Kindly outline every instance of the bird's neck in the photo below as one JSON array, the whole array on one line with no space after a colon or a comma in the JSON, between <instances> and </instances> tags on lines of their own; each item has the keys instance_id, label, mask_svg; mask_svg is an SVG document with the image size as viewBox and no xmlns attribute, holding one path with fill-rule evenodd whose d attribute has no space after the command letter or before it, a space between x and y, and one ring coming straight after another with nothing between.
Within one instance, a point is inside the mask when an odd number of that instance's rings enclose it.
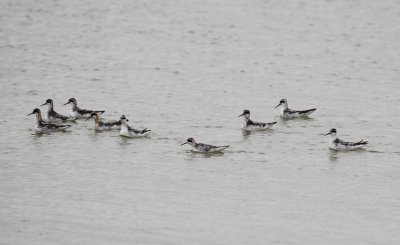
<instances>
[{"instance_id":1,"label":"bird's neck","mask_svg":"<svg viewBox=\"0 0 400 245\"><path fill-rule=\"evenodd\" d=\"M75 103L71 103L71 109L72 111L76 111L77 109L77 104Z\"/></svg>"},{"instance_id":2,"label":"bird's neck","mask_svg":"<svg viewBox=\"0 0 400 245\"><path fill-rule=\"evenodd\" d=\"M333 141L334 141L338 138L336 134L331 134L330 136L330 140Z\"/></svg>"},{"instance_id":3,"label":"bird's neck","mask_svg":"<svg viewBox=\"0 0 400 245\"><path fill-rule=\"evenodd\" d=\"M40 113L36 113L36 123L39 124L43 121L42 117Z\"/></svg>"},{"instance_id":4,"label":"bird's neck","mask_svg":"<svg viewBox=\"0 0 400 245\"><path fill-rule=\"evenodd\" d=\"M49 113L51 111L53 111L53 105L54 104L50 103L48 109Z\"/></svg>"},{"instance_id":5,"label":"bird's neck","mask_svg":"<svg viewBox=\"0 0 400 245\"><path fill-rule=\"evenodd\" d=\"M100 120L99 116L97 114L95 117L95 123L98 124L99 124Z\"/></svg>"}]
</instances>

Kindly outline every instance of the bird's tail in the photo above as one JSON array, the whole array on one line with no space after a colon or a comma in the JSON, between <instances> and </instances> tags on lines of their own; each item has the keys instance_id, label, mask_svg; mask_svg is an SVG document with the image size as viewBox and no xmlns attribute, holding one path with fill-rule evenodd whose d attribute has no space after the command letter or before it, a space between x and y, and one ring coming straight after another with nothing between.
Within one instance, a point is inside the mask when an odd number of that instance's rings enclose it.
<instances>
[{"instance_id":1,"label":"bird's tail","mask_svg":"<svg viewBox=\"0 0 400 245\"><path fill-rule=\"evenodd\" d=\"M362 140L354 144L355 146L360 145L367 145L368 143L368 141L366 141Z\"/></svg>"},{"instance_id":2,"label":"bird's tail","mask_svg":"<svg viewBox=\"0 0 400 245\"><path fill-rule=\"evenodd\" d=\"M314 109L311 109L299 111L300 114L306 114L306 115L310 114L316 110L316 108L312 108Z\"/></svg>"},{"instance_id":3,"label":"bird's tail","mask_svg":"<svg viewBox=\"0 0 400 245\"><path fill-rule=\"evenodd\" d=\"M152 130L146 128L142 130L141 133L143 134L151 131Z\"/></svg>"}]
</instances>

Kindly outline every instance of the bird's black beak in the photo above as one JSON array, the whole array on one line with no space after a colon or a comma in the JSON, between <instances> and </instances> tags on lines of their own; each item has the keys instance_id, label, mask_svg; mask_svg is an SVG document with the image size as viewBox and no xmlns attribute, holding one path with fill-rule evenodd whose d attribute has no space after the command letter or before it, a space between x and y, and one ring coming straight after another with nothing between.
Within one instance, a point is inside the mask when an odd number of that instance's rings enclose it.
<instances>
[{"instance_id":1,"label":"bird's black beak","mask_svg":"<svg viewBox=\"0 0 400 245\"><path fill-rule=\"evenodd\" d=\"M89 117L84 121L87 121L93 117L91 116Z\"/></svg>"},{"instance_id":2,"label":"bird's black beak","mask_svg":"<svg viewBox=\"0 0 400 245\"><path fill-rule=\"evenodd\" d=\"M242 112L242 114L237 117L240 117L244 115Z\"/></svg>"},{"instance_id":3,"label":"bird's black beak","mask_svg":"<svg viewBox=\"0 0 400 245\"><path fill-rule=\"evenodd\" d=\"M39 106L43 106L49 103L46 102L43 104Z\"/></svg>"},{"instance_id":4,"label":"bird's black beak","mask_svg":"<svg viewBox=\"0 0 400 245\"><path fill-rule=\"evenodd\" d=\"M64 104L62 105L64 106L70 103L70 101L69 101Z\"/></svg>"},{"instance_id":5,"label":"bird's black beak","mask_svg":"<svg viewBox=\"0 0 400 245\"><path fill-rule=\"evenodd\" d=\"M188 143L186 142L185 142L180 145L182 146L184 145Z\"/></svg>"},{"instance_id":6,"label":"bird's black beak","mask_svg":"<svg viewBox=\"0 0 400 245\"><path fill-rule=\"evenodd\" d=\"M281 104L280 102L275 108L279 107Z\"/></svg>"},{"instance_id":7,"label":"bird's black beak","mask_svg":"<svg viewBox=\"0 0 400 245\"><path fill-rule=\"evenodd\" d=\"M26 116L28 116L34 114L34 112L31 113Z\"/></svg>"},{"instance_id":8,"label":"bird's black beak","mask_svg":"<svg viewBox=\"0 0 400 245\"><path fill-rule=\"evenodd\" d=\"M324 135L326 136L331 134L331 132L330 132L326 134Z\"/></svg>"}]
</instances>

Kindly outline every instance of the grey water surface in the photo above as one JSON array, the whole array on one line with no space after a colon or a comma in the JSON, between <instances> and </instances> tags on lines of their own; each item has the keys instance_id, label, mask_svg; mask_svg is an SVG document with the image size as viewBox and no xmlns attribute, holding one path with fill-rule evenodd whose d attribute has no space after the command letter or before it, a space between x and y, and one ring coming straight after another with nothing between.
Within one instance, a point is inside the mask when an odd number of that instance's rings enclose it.
<instances>
[{"instance_id":1,"label":"grey water surface","mask_svg":"<svg viewBox=\"0 0 400 245\"><path fill-rule=\"evenodd\" d=\"M364 244L400 244L400 30L400 2L395 0L337 1L195 0L118 0L0 0L0 18L0 244L52 244ZM42 135L34 134L34 116L25 116L49 98L53 98L56 112L68 114L68 107L61 105L74 96L82 108L105 110L104 119L114 120L125 114L134 128L152 128L152 136L145 139L128 139L118 136L118 131L96 133L93 121L77 121L68 131ZM340 137L346 140L368 140L371 144L363 151L331 152L325 135L332 127L337 128ZM237 117L244 109L251 110L253 119L267 122L278 121L273 130L244 134L239 128L242 119ZM309 119L282 121L274 107L284 97L293 109L318 108ZM189 136L203 143L232 145L224 154L208 155L191 153L188 146L180 146Z\"/></svg>"}]
</instances>

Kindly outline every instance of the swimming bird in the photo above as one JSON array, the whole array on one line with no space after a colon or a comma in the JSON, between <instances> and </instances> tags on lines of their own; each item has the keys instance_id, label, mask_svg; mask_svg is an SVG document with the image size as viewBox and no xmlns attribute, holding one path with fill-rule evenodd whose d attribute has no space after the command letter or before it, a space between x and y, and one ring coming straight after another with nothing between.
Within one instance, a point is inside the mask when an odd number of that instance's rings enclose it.
<instances>
[{"instance_id":1,"label":"swimming bird","mask_svg":"<svg viewBox=\"0 0 400 245\"><path fill-rule=\"evenodd\" d=\"M356 142L346 142L342 140L340 140L337 136L337 132L335 128L332 128L329 133L325 134L327 135L325 136L330 135L329 144L329 148L335 150L351 150L360 148L368 144L368 142L363 140Z\"/></svg>"},{"instance_id":2,"label":"swimming bird","mask_svg":"<svg viewBox=\"0 0 400 245\"><path fill-rule=\"evenodd\" d=\"M34 114L36 115L36 123L35 130L39 132L47 132L63 130L68 128L72 126L70 125L59 125L48 123L43 120L41 115L41 111L37 108L35 108L32 113L28 114L27 116Z\"/></svg>"},{"instance_id":3,"label":"swimming bird","mask_svg":"<svg viewBox=\"0 0 400 245\"><path fill-rule=\"evenodd\" d=\"M64 122L68 120L69 118L69 117L62 115L54 111L54 107L53 100L51 99L47 99L45 103L40 106L48 105L48 110L46 116L46 120L49 122L57 122L62 121Z\"/></svg>"},{"instance_id":4,"label":"swimming bird","mask_svg":"<svg viewBox=\"0 0 400 245\"><path fill-rule=\"evenodd\" d=\"M103 122L98 115L98 114L93 112L86 120L86 121L92 118L94 118L95 122L95 129L98 130L103 130L120 129L121 127L121 118L119 121L115 121Z\"/></svg>"},{"instance_id":5,"label":"swimming bird","mask_svg":"<svg viewBox=\"0 0 400 245\"><path fill-rule=\"evenodd\" d=\"M277 122L266 123L256 122L252 121L250 118L250 111L248 110L244 110L243 112L239 117L243 116L244 120L244 121L241 127L244 130L263 130L271 128L273 125L277 123Z\"/></svg>"},{"instance_id":6,"label":"swimming bird","mask_svg":"<svg viewBox=\"0 0 400 245\"><path fill-rule=\"evenodd\" d=\"M288 108L288 104L286 99L282 99L279 103L275 108L280 107L281 105L280 112L280 116L285 119L290 119L302 117L306 117L308 116L316 110L316 108L305 110L292 110Z\"/></svg>"},{"instance_id":7,"label":"swimming bird","mask_svg":"<svg viewBox=\"0 0 400 245\"><path fill-rule=\"evenodd\" d=\"M149 135L151 131L152 130L150 130L146 128L142 130L134 129L130 127L127 123L129 121L123 114L120 119L121 123L121 125L120 136L131 137L145 137Z\"/></svg>"},{"instance_id":8,"label":"swimming bird","mask_svg":"<svg viewBox=\"0 0 400 245\"><path fill-rule=\"evenodd\" d=\"M101 114L105 112L104 110L96 110L98 111L82 109L77 106L77 102L75 98L71 98L63 105L71 104L71 108L70 115L72 118L84 118L94 112L94 113Z\"/></svg>"},{"instance_id":9,"label":"swimming bird","mask_svg":"<svg viewBox=\"0 0 400 245\"><path fill-rule=\"evenodd\" d=\"M207 153L220 152L224 150L229 147L229 145L221 146L216 146L200 143L196 143L196 141L192 138L188 138L182 145L188 144L192 146L193 147L193 151L204 153Z\"/></svg>"}]
</instances>

